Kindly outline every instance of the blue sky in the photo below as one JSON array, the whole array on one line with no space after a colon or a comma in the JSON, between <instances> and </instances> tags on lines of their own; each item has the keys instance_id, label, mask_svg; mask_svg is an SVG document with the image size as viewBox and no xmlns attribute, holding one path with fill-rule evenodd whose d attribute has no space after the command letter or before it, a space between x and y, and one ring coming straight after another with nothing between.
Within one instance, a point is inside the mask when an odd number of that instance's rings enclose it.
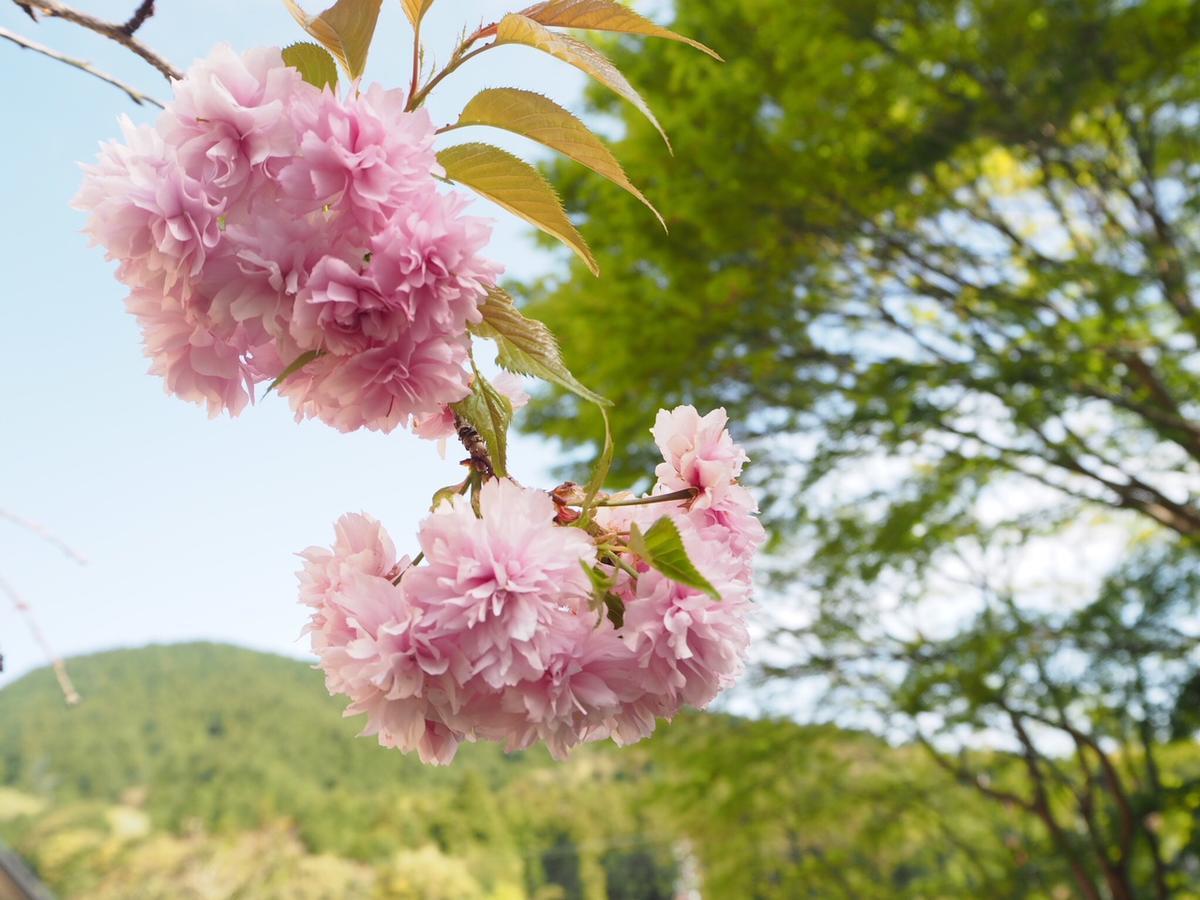
<instances>
[{"instance_id":1,"label":"blue sky","mask_svg":"<svg viewBox=\"0 0 1200 900\"><path fill-rule=\"evenodd\" d=\"M117 115L152 118L110 85L0 41L0 70L5 82L3 114L10 127L0 144L0 207L4 212L0 259L0 383L6 403L0 426L0 509L37 521L88 557L87 567L76 566L49 545L0 519L0 575L25 595L57 651L65 655L156 641L213 639L298 655L304 611L294 600L295 551L330 540L333 521L345 511L368 511L383 520L404 553L435 488L459 480L454 451L443 462L433 446L404 433L341 435L317 423L295 424L283 400L269 399L236 419L208 420L202 410L165 395L159 380L147 375L135 322L122 310L124 293L99 249L86 246L80 214L67 207L81 180L77 164L94 157L98 142L117 136ZM304 37L278 0L198 0L164 4L139 35L181 68L222 40L241 48L287 44ZM451 77L429 105L437 121L448 121L479 87L507 84L534 87L577 109L582 76L532 53L504 47ZM120 48L64 22L31 23L11 3L0 3L0 25L92 62L164 99L170 91L161 76ZM467 19L473 26L518 5L511 0L447 1L435 6L426 25L427 48L442 60ZM555 264L554 256L533 246L522 224L480 201L479 211L497 218L492 254L516 277L536 274ZM367 78L399 86L411 58L400 3L386 2ZM6 662L0 685L46 661L20 618L0 596L0 649ZM514 474L526 483L543 483L559 449L520 437L512 454ZM136 2L81 2L77 5L102 17L123 21ZM498 142L529 156L533 148L513 139Z\"/></svg>"}]
</instances>

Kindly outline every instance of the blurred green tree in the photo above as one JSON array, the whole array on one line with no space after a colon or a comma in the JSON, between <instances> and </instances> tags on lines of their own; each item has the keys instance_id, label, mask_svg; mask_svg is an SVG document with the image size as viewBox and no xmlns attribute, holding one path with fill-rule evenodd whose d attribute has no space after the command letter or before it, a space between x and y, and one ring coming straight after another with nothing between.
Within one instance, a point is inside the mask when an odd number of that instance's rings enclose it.
<instances>
[{"instance_id":1,"label":"blurred green tree","mask_svg":"<svg viewBox=\"0 0 1200 900\"><path fill-rule=\"evenodd\" d=\"M753 471L774 536L773 578L789 614L771 669L785 677L820 672L830 687L854 694L822 709L921 742L956 777L1034 823L1020 844L1089 897L1171 896L1199 877L1195 828L1169 824L1195 818L1194 784L1163 785L1154 757L1196 734L1196 578L1200 560L1200 313L1197 309L1200 89L1200 6L1190 0L740 0L719 4L679 0L677 27L718 48L731 62L713 69L671 47L611 47L634 82L647 87L679 154L665 172L652 131L597 92L588 101L623 133L617 153L668 218L669 236L630 199L560 163L552 173L581 217L607 280L599 291L578 271L525 287L524 302L560 335L573 368L615 401L614 431L627 480L652 456L643 425L658 405L724 406L754 451ZM591 413L560 393L535 402L528 423L545 434L578 441ZM994 753L970 753L981 738L1016 754Z\"/></svg>"}]
</instances>

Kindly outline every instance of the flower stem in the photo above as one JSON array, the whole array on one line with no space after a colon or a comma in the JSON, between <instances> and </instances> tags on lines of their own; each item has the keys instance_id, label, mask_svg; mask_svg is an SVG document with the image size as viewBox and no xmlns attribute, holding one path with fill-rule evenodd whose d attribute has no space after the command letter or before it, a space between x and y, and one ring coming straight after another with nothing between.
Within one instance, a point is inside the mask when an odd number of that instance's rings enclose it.
<instances>
[{"instance_id":1,"label":"flower stem","mask_svg":"<svg viewBox=\"0 0 1200 900\"><path fill-rule=\"evenodd\" d=\"M468 51L469 47L478 40L491 36L495 33L495 25L480 30L465 39L455 51L447 65L433 76L428 83L419 89L414 89L406 106L406 111L412 111L420 107L434 88L442 81L469 60L489 49L496 46L495 42Z\"/></svg>"},{"instance_id":2,"label":"flower stem","mask_svg":"<svg viewBox=\"0 0 1200 900\"><path fill-rule=\"evenodd\" d=\"M640 575L635 569L626 562L615 552L610 552L607 556L612 564L625 572L635 579Z\"/></svg>"},{"instance_id":3,"label":"flower stem","mask_svg":"<svg viewBox=\"0 0 1200 900\"><path fill-rule=\"evenodd\" d=\"M419 18L414 25L413 56L411 86L408 98L410 102L417 93L419 89L421 52L421 21Z\"/></svg>"},{"instance_id":4,"label":"flower stem","mask_svg":"<svg viewBox=\"0 0 1200 900\"><path fill-rule=\"evenodd\" d=\"M611 500L602 500L596 502L591 506L609 508L642 506L654 504L688 500L692 499L699 493L694 487L670 493L628 500L615 501Z\"/></svg>"}]
</instances>

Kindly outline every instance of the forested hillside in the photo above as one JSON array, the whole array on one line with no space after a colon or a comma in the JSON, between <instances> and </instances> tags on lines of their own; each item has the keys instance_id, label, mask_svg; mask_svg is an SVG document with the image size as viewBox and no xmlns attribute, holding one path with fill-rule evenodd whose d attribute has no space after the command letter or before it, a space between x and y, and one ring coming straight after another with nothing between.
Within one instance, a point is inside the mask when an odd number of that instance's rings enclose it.
<instances>
[{"instance_id":1,"label":"forested hillside","mask_svg":"<svg viewBox=\"0 0 1200 900\"><path fill-rule=\"evenodd\" d=\"M915 748L892 748L872 736L708 714L685 717L635 749L596 748L556 765L542 751L507 756L490 746L468 746L451 768L435 769L353 737L357 728L325 694L319 674L297 661L209 643L109 652L70 662L85 701L67 709L48 670L35 672L0 693L0 832L62 896L114 898L286 898L393 897L417 900L601 900L669 900L691 885L710 898L1049 896L1065 875L1024 853L1033 839L994 807L957 785ZM1009 761L997 757L997 776L1003 778Z\"/></svg>"}]
</instances>

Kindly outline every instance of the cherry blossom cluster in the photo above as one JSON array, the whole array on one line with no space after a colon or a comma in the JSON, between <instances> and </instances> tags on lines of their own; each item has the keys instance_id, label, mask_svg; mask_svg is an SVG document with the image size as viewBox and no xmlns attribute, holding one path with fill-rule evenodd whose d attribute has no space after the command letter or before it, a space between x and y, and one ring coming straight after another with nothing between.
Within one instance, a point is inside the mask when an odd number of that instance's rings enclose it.
<instances>
[{"instance_id":1,"label":"cherry blossom cluster","mask_svg":"<svg viewBox=\"0 0 1200 900\"><path fill-rule=\"evenodd\" d=\"M483 483L474 501L462 495L442 504L419 527L420 562L401 559L380 523L365 515L345 515L337 524L333 548L311 548L302 554L301 601L313 609L308 629L330 692L350 698L347 715L367 714L365 734L376 735L381 745L417 752L425 762L448 764L462 741L489 740L515 751L543 741L558 759L582 742L611 738L622 746L650 735L659 718L670 718L686 705L702 708L732 683L741 670L748 641L746 618L751 596L751 561L765 538L752 497L737 481L747 456L728 435L724 409L701 417L692 406L660 412L652 433L664 456L652 494L639 505L618 505L636 499L623 494L605 498L593 510L567 510L561 497L499 478ZM720 596L678 582L652 567L628 546L635 527L646 531L664 516L674 521L690 559ZM611 616L597 600L598 583L622 613ZM644 503L659 496L677 498L660 503Z\"/></svg>"},{"instance_id":2,"label":"cherry blossom cluster","mask_svg":"<svg viewBox=\"0 0 1200 900\"><path fill-rule=\"evenodd\" d=\"M290 375L279 386L299 418L315 417L344 431L364 428L387 431L442 414L446 405L463 399L469 390L467 325L479 319L478 306L501 269L480 255L491 234L485 221L463 215L466 198L439 188L434 126L426 111L405 111L406 94L376 86L340 94L310 85L271 48L239 55L222 45L175 83L174 99L153 126L121 122L125 141L103 145L98 163L89 166L76 205L90 214L87 232L119 263L118 276L130 290L127 306L140 323L152 372L163 377L167 391L217 413L238 414L254 397L256 386Z\"/></svg>"}]
</instances>

